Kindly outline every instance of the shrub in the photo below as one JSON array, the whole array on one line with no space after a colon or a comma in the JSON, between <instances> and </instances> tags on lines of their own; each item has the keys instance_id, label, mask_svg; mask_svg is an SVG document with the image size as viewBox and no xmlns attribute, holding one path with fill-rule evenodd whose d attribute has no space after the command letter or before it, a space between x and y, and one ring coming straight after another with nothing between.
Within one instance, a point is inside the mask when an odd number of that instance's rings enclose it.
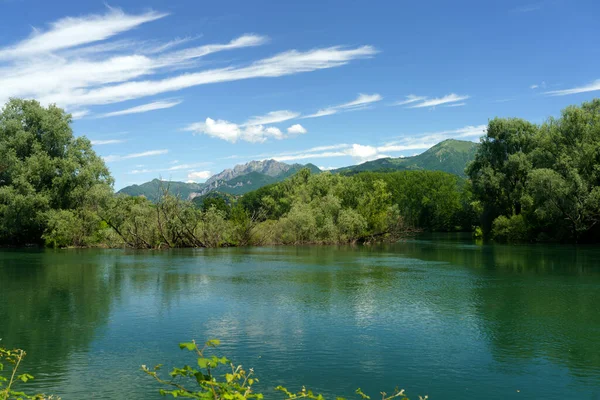
<instances>
[{"instance_id":1,"label":"shrub","mask_svg":"<svg viewBox=\"0 0 600 400\"><path fill-rule=\"evenodd\" d=\"M492 238L499 242L507 242L511 243L516 242L525 242L528 238L528 228L522 215L514 215L509 218L502 216L497 217L493 222L492 229Z\"/></svg>"}]
</instances>

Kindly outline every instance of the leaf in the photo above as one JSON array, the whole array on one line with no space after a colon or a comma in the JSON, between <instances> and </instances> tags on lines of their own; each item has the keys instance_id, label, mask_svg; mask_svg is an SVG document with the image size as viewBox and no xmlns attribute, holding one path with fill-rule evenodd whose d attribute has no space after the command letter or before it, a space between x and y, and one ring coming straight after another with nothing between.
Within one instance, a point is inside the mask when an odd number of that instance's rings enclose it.
<instances>
[{"instance_id":1,"label":"leaf","mask_svg":"<svg viewBox=\"0 0 600 400\"><path fill-rule=\"evenodd\" d=\"M255 380L251 378L249 379L248 380L249 385L253 385L254 381Z\"/></svg>"},{"instance_id":2,"label":"leaf","mask_svg":"<svg viewBox=\"0 0 600 400\"><path fill-rule=\"evenodd\" d=\"M34 378L32 375L28 374L21 374L23 375L19 375L18 378L19 379L24 383Z\"/></svg>"},{"instance_id":3,"label":"leaf","mask_svg":"<svg viewBox=\"0 0 600 400\"><path fill-rule=\"evenodd\" d=\"M196 349L196 347L195 343L191 342L181 342L183 343L179 343L179 345L180 349L184 349L184 348L190 351L192 351Z\"/></svg>"},{"instance_id":4,"label":"leaf","mask_svg":"<svg viewBox=\"0 0 600 400\"><path fill-rule=\"evenodd\" d=\"M220 340L218 339L211 339L213 340L208 340L206 343L207 346L212 347L216 347L220 345Z\"/></svg>"},{"instance_id":5,"label":"leaf","mask_svg":"<svg viewBox=\"0 0 600 400\"><path fill-rule=\"evenodd\" d=\"M226 381L229 383L233 381L234 377L234 376L235 375L228 373L224 376L226 377Z\"/></svg>"},{"instance_id":6,"label":"leaf","mask_svg":"<svg viewBox=\"0 0 600 400\"><path fill-rule=\"evenodd\" d=\"M210 360L206 358L198 358L198 366L201 368L207 368L210 364Z\"/></svg>"}]
</instances>

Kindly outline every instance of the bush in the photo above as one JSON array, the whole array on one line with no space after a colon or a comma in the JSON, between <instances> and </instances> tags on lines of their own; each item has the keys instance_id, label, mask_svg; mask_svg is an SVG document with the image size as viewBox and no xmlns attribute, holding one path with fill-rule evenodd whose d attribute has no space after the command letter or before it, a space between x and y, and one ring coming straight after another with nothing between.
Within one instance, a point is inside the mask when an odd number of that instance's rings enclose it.
<instances>
[{"instance_id":1,"label":"bush","mask_svg":"<svg viewBox=\"0 0 600 400\"><path fill-rule=\"evenodd\" d=\"M509 218L502 216L497 217L493 222L492 229L492 237L495 241L507 243L524 242L528 240L529 234L527 225L522 215L514 215Z\"/></svg>"}]
</instances>

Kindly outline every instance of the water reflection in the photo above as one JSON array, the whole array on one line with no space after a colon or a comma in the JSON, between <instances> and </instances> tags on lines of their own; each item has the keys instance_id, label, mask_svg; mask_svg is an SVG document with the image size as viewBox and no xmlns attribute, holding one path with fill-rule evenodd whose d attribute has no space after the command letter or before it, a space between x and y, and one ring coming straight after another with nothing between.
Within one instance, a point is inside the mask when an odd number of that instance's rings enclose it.
<instances>
[{"instance_id":1,"label":"water reflection","mask_svg":"<svg viewBox=\"0 0 600 400\"><path fill-rule=\"evenodd\" d=\"M224 341L223 351L245 364L254 366L269 384L265 391L286 380L341 394L350 394L357 385L374 393L400 385L441 398L472 398L474 393L486 393L486 398L511 398L512 388L532 397L576 394L583 396L598 394L600 377L600 250L592 248L478 246L463 240L448 238L419 239L393 245L369 247L316 247L201 250L180 250L168 252L83 251L0 252L0 336L4 345L27 348L30 368L40 378L35 385L68 398L79 398L90 389L96 398L115 398L123 388L142 399L155 394L154 387L136 372L142 363L181 363L185 355L174 350L177 342L191 338L219 337Z\"/></svg>"}]
</instances>

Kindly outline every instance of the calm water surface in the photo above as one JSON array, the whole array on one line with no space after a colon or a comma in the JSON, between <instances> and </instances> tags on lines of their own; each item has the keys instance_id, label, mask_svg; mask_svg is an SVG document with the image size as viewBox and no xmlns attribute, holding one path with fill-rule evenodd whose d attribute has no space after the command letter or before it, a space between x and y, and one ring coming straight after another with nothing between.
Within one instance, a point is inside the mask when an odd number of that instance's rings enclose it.
<instances>
[{"instance_id":1,"label":"calm water surface","mask_svg":"<svg viewBox=\"0 0 600 400\"><path fill-rule=\"evenodd\" d=\"M187 352L178 351L177 343L191 339L221 338L223 354L248 367L254 367L267 398L281 398L272 389L280 383L297 390L302 383L322 393L351 396L356 386L376 396L382 390L391 391L397 385L414 394L428 394L431 399L600 399L600 249L553 246L483 246L447 237L376 247L302 247L138 252L114 250L0 251L0 337L4 347L20 347L29 351L25 368L37 377L30 388L60 395L65 399L143 399L160 398L151 379L139 371L140 365L194 363Z\"/></svg>"}]
</instances>

